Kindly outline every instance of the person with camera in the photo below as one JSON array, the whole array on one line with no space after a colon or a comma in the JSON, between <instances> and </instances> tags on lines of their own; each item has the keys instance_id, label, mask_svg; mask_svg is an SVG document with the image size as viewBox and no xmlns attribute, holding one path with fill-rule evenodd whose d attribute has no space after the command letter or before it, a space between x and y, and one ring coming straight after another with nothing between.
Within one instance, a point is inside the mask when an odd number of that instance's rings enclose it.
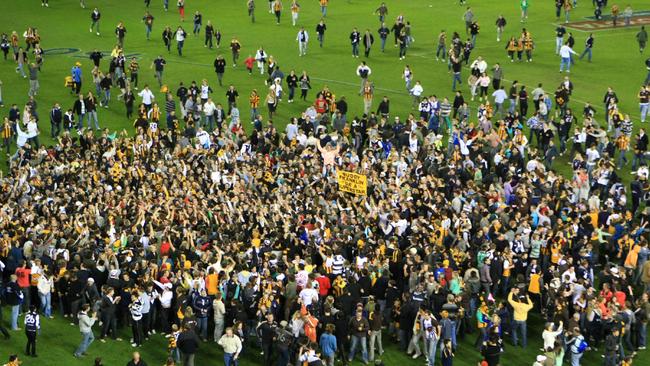
<instances>
[{"instance_id":1,"label":"person with camera","mask_svg":"<svg viewBox=\"0 0 650 366\"><path fill-rule=\"evenodd\" d=\"M517 347L518 341L518 333L521 332L521 342L522 348L526 348L527 344L527 320L528 312L533 308L533 304L528 295L519 292L521 291L517 287L511 289L508 299L509 304L513 307L514 312L512 330L512 335L513 345Z\"/></svg>"}]
</instances>

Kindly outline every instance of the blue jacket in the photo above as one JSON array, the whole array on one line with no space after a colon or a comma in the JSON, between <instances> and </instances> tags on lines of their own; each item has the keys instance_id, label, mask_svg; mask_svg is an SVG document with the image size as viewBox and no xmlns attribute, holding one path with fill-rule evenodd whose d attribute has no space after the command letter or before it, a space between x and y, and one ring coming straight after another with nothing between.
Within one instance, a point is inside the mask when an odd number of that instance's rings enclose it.
<instances>
[{"instance_id":1,"label":"blue jacket","mask_svg":"<svg viewBox=\"0 0 650 366\"><path fill-rule=\"evenodd\" d=\"M82 72L80 68L81 67L76 66L74 66L71 71L73 80L75 82L81 82Z\"/></svg>"},{"instance_id":2,"label":"blue jacket","mask_svg":"<svg viewBox=\"0 0 650 366\"><path fill-rule=\"evenodd\" d=\"M320 346L322 350L324 356L328 357L335 354L337 349L337 342L336 338L333 334L323 333L320 338Z\"/></svg>"}]
</instances>

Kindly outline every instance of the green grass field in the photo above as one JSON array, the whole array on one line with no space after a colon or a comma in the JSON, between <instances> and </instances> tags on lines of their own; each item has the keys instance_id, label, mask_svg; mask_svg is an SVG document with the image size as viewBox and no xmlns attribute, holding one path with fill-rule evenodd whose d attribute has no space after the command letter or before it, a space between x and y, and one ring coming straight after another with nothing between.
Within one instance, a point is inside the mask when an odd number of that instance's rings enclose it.
<instances>
[{"instance_id":1,"label":"green grass field","mask_svg":"<svg viewBox=\"0 0 650 366\"><path fill-rule=\"evenodd\" d=\"M157 84L148 65L160 53L168 60L164 81L175 91L179 81L188 82L207 78L215 91L213 99L225 102L225 88L218 87L212 63L219 52L230 60L229 40L236 35L242 43L242 60L262 45L277 61L284 72L308 70L312 80L311 97L326 84L338 97L346 95L350 108L350 117L362 114L362 100L357 94L359 83L354 71L361 59L352 59L348 36L353 26L375 32L380 25L374 12L380 1L334 0L329 5L325 48L318 48L314 28L321 16L317 0L302 1L299 23L307 28L312 39L307 56L299 58L295 39L298 28L291 26L287 2L280 26L268 12L266 1L257 0L257 22L253 25L246 16L245 1L187 0L185 28L190 34L186 43L183 57L167 53L160 36L165 25L181 25L174 1L170 1L170 12L163 12L162 0L153 0L150 11L155 16L153 38L147 42L141 20L145 10L141 0L87 0L87 9L81 9L77 0L50 0L50 8L42 8L38 0L4 0L0 20L0 31L8 33L15 29L20 35L30 25L39 29L43 49L70 48L80 50L67 54L46 54L40 79L41 89L37 99L41 116L46 116L53 103L58 102L65 108L71 107L74 100L62 83L76 60L83 63L85 91L94 90L90 76L91 62L85 55L96 47L108 54L116 42L113 31L118 21L124 21L128 31L125 42L125 54L138 54L141 64L140 83ZM546 91L553 91L565 74L558 74L559 60L554 53L554 30L556 21L552 1L538 1L531 4L528 21L523 25L519 21L519 0L469 0L482 28L472 58L481 55L492 65L498 61L504 68L504 78L532 86L543 81ZM386 1L389 8L388 27L400 12L412 23L415 42L409 50L405 61L399 61L397 49L390 45L384 54L379 53L378 39L368 60L376 90L376 104L380 96L387 95L391 100L391 113L403 116L410 111L411 102L400 77L405 63L412 66L415 80L421 80L426 94L451 97L451 79L445 63L434 61L436 36L441 29L464 34L462 17L465 7L449 0ZM602 98L607 86L612 86L621 100L620 107L633 118L637 128L639 115L636 93L646 74L643 62L648 55L639 54L634 36L639 27L595 32L594 63L579 62L572 69L571 78L575 86L572 106L579 109L586 100L594 103L598 111L597 118L602 121ZM58 318L44 321L38 347L40 358L36 360L25 358L23 365L90 365L95 356L103 356L106 365L124 365L132 349L127 342L93 343L85 360L77 360L71 355L79 340L77 328ZM509 63L502 42L497 44L494 22L498 14L503 14L508 21L504 37L520 34L522 25L532 33L536 44L533 63ZM4 83L2 94L5 106L0 114L5 115L10 105L15 102L21 109L27 98L28 82L14 72L15 63L0 60L0 78ZM247 96L252 88L266 89L260 74L247 75L242 65L233 69L229 64L224 81L235 85L240 93L242 117L248 115ZM203 34L196 38L191 35L191 14L198 10L223 33L222 49L210 50L203 47ZM529 333L529 347L525 350L507 347L502 364L530 365L541 343L541 326L538 318ZM132 121L126 120L124 105L113 98L109 109L99 110L100 126L112 129L132 129ZM155 336L140 350L149 365L163 365L167 345L162 336ZM0 340L0 363L11 353L23 354L25 338L23 332L15 332L10 342ZM221 352L215 344L205 344L198 357L196 365L221 365ZM275 124L280 126L307 107L306 103L283 104L279 106ZM455 362L460 366L475 365L480 356L468 343L462 343ZM98 5L102 14L100 37L88 32L91 9ZM388 366L412 361L390 344L384 358ZM580 0L578 8L572 12L572 19L577 21L594 14L590 3ZM249 349L244 356L243 365L260 364L257 350ZM642 0L628 0L622 7L629 2L635 10L650 10L650 3ZM45 117L41 125L41 142L49 144L49 123ZM574 30L577 52L581 52L586 33ZM592 352L583 357L583 364L601 363L600 355ZM101 67L106 70L109 62L105 59ZM5 308L5 323L9 315ZM473 343L475 334L468 338Z\"/></svg>"}]
</instances>

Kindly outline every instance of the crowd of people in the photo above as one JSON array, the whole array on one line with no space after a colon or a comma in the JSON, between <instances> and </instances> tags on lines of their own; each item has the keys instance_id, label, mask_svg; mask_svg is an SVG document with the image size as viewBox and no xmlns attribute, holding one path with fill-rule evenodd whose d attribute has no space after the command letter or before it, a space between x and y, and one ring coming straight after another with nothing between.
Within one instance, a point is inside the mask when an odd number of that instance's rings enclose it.
<instances>
[{"instance_id":1,"label":"crowd of people","mask_svg":"<svg viewBox=\"0 0 650 366\"><path fill-rule=\"evenodd\" d=\"M516 347L529 348L529 315L543 323L543 331L531 333L544 344L533 362L534 366L579 365L585 352L602 353L605 366L631 365L635 353L645 350L650 307L648 137L643 127L633 134L634 122L611 87L605 92L601 109L571 100L575 88L569 77L546 91L540 82L531 92L516 80L506 87L499 65L471 55L480 29L470 8L465 9L466 43L454 32L447 52L446 32L439 34L437 55L452 69L454 98L427 95L407 65L402 73L415 110L406 117L393 114L386 95L375 109L372 68L364 61L356 68L364 101L363 113L349 112L346 100L326 86L315 93L315 102L281 128L273 113L286 92L291 103L298 88L305 102L312 85L306 72L284 74L262 47L244 61L249 74L257 65L270 90L265 98L253 90L249 96L250 118L241 116L236 86L228 86L223 105L214 101L208 80L179 85L175 92L162 81L166 60L161 55L151 63L166 99L158 102L148 84L138 88L138 59L126 60L123 49L126 29L122 23L114 31L118 40L107 73L101 71L102 52L91 52L94 91L84 84L80 65L74 65L68 82L76 99L67 111L57 103L46 117L37 112L39 60L29 65L30 99L22 111L14 103L3 123L4 145L18 145L0 182L0 245L1 297L12 331L25 330L27 356L36 356L40 327L56 315L79 328L81 343L70 354L85 358L97 334L101 342L120 342L125 334L135 349L160 333L167 338L170 364L192 365L204 342L216 342L223 350L225 366L236 365L241 357L260 349L264 366L349 364L355 360L380 364L388 338L411 358L452 366L456 355L467 352L469 336L481 354L480 365L499 366L501 355ZM118 88L136 132L100 130L96 109L111 104L111 88ZM532 61L532 36L525 30L506 44L511 59ZM367 179L365 194L355 195L338 190L338 172L358 173ZM399 15L392 31L402 60L411 39L409 22ZM463 63L469 67L470 94L480 104L474 113L458 88ZM355 30L350 36L355 59L362 44L368 57L374 38ZM28 58L15 32L8 38L21 74ZM165 28L167 50L174 38L180 56L187 33L181 26L175 33ZM383 3L373 12L379 16L382 52L389 30L384 24L389 8ZM650 94L650 85L639 89L640 122L645 122ZM49 117L54 144L40 144L39 128ZM40 49L38 31L30 28L24 49ZM220 86L227 62L220 56L213 62ZM282 4L277 0L269 2L269 11L281 22ZM205 45L212 47L212 37L221 32L207 22ZM567 44L558 25L558 52L564 60ZM90 31L99 34L100 12L94 9ZM236 38L229 45L236 65L241 46ZM307 34L297 36L301 56L306 55ZM203 30L201 13L195 12L193 33ZM154 19L148 11L143 19L149 36ZM128 365L146 365L137 351ZM528 1L521 1L522 22L528 18ZM631 156L632 178L621 172ZM328 0L320 0L320 12L327 17ZM181 18L185 17L185 1L177 1ZM267 119L259 109L260 100L268 105ZM570 169L555 161L566 154ZM253 23L255 2L246 3ZM19 355L11 355L9 365L19 365ZM294 25L300 7L292 2ZM244 128L241 119L252 121L252 129ZM0 324L0 330L8 339L12 334ZM326 28L321 20L320 45ZM496 27L506 27L501 16Z\"/></svg>"}]
</instances>

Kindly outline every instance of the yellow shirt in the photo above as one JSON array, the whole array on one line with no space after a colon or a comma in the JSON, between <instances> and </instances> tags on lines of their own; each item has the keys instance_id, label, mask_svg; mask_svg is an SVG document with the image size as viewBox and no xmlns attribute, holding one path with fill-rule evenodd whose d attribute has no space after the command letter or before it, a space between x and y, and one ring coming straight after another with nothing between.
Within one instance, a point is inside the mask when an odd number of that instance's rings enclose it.
<instances>
[{"instance_id":1,"label":"yellow shirt","mask_svg":"<svg viewBox=\"0 0 650 366\"><path fill-rule=\"evenodd\" d=\"M513 293L511 292L508 296L508 301L513 308L514 312L513 317L515 321L526 321L527 319L528 312L533 308L533 304L529 298L527 298L527 303L517 302L513 300Z\"/></svg>"}]
</instances>

